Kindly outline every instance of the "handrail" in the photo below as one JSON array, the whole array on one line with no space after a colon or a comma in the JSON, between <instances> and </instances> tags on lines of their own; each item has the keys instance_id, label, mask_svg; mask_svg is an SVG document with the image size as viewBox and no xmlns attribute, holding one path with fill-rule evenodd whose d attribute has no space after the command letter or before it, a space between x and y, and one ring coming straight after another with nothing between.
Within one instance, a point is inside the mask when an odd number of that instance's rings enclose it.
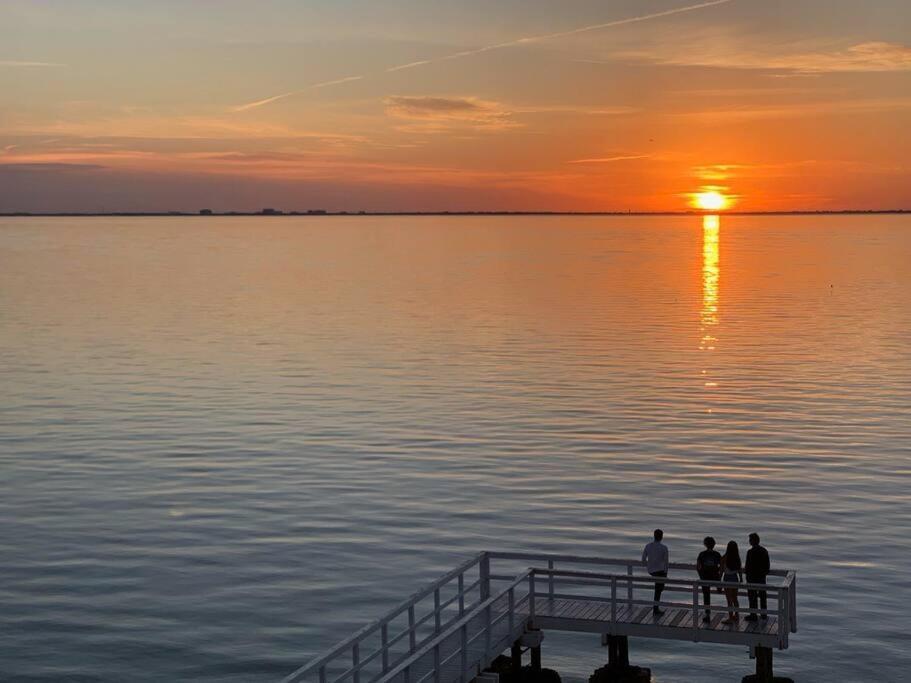
<instances>
[{"instance_id":1,"label":"handrail","mask_svg":"<svg viewBox=\"0 0 911 683\"><path fill-rule=\"evenodd\" d=\"M436 580L420 589L379 618L369 623L347 638L302 666L283 679L281 683L291 683L301 680L303 676L327 664L338 656L349 652L352 647L390 622L397 617L412 609L416 603L432 595L438 589L482 562L485 553L481 552L462 563ZM414 633L419 624L412 621L407 629L390 641L384 642L379 651L388 650L390 645L400 640L403 634ZM482 582L483 577L467 587L463 586L457 598L468 592ZM342 676L358 671L361 667L356 666L345 672ZM419 623L425 623L425 618ZM368 661L373 661L372 655ZM447 606L453 602L449 601Z\"/></svg>"},{"instance_id":2,"label":"handrail","mask_svg":"<svg viewBox=\"0 0 911 683\"><path fill-rule=\"evenodd\" d=\"M639 560L604 558L592 556L581 556L557 554L495 551L487 551L490 559L545 561L584 564L609 564L623 566L645 567L646 563ZM696 563L684 563L672 562L668 564L669 569L691 570L696 571ZM773 576L787 577L790 570L778 569L771 569L768 575Z\"/></svg>"},{"instance_id":3,"label":"handrail","mask_svg":"<svg viewBox=\"0 0 911 683\"><path fill-rule=\"evenodd\" d=\"M384 683L401 673L415 661L431 652L439 644L476 618L481 611L487 609L505 596L517 586L533 575L535 569L528 569L513 580L511 584L495 595L478 604L457 621L452 623L443 631L428 641L420 648L376 681L376 683ZM522 601L513 604L513 611ZM533 592L528 594L533 597ZM481 634L475 634L475 638Z\"/></svg>"},{"instance_id":4,"label":"handrail","mask_svg":"<svg viewBox=\"0 0 911 683\"><path fill-rule=\"evenodd\" d=\"M695 584L701 587L718 587L731 588L736 587L740 589L755 590L763 590L769 592L780 592L786 590L786 586L771 584L757 584L742 582L737 583L698 579L682 579L671 577L654 577L650 575L634 575L578 571L574 570L556 570L537 568L533 568L536 574L572 577L601 580L608 584L610 579L617 579L625 582L642 583L661 583L667 585L691 586Z\"/></svg>"}]
</instances>

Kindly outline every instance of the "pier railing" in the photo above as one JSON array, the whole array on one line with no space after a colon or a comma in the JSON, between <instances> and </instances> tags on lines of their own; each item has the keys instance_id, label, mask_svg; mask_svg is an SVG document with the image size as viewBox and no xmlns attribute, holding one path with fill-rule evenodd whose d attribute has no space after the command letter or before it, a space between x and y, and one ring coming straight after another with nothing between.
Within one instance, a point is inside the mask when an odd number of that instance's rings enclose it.
<instances>
[{"instance_id":1,"label":"pier railing","mask_svg":"<svg viewBox=\"0 0 911 683\"><path fill-rule=\"evenodd\" d=\"M313 681L320 683L363 683L376 680L387 673L401 661L412 656L425 641L440 632L488 597L490 588L488 561L485 553L480 553L415 593L381 617L369 624L285 678L284 682Z\"/></svg>"},{"instance_id":2,"label":"pier railing","mask_svg":"<svg viewBox=\"0 0 911 683\"><path fill-rule=\"evenodd\" d=\"M787 647L787 634L797 632L796 571L773 569L768 573L775 581L766 584L728 583L680 577L680 573L696 574L695 563L669 563L669 578L653 577L644 572L645 563L640 561L586 556L491 551L487 553L491 581L511 580L516 573L497 573L503 564L510 562L532 567L547 589L543 592L536 590L533 598L571 598L585 600L610 600L618 604L653 606L652 594L656 583L665 584L664 593L681 593L691 595L693 605L701 600L703 586L715 591L737 587L742 606L728 609L721 593L717 602L709 607L699 606L699 610L707 610L711 613L732 612L740 615L755 614L761 617L775 616L779 621L780 647ZM749 609L747 600L749 590L764 591L772 609ZM558 585L588 586L585 594L571 594L556 591ZM662 601L658 607L681 607L688 603ZM592 589L600 589L605 593L610 586L617 587L614 594L599 594ZM593 567L604 570L600 572L584 571L580 567ZM637 598L643 590L648 591L644 598Z\"/></svg>"},{"instance_id":3,"label":"pier railing","mask_svg":"<svg viewBox=\"0 0 911 683\"><path fill-rule=\"evenodd\" d=\"M659 607L692 614L683 638L723 642L711 622L704 626L699 616L702 612L749 614L775 619L778 648L788 648L788 634L796 631L796 574L792 571L774 570L769 574L777 580L767 584L735 584L745 606L747 590L766 591L770 609L729 608L720 596L713 606L701 605L703 587L713 591L733 588L731 583L699 580L695 575L695 564L671 563L671 576L657 578L644 573L643 562L582 556L496 552L482 552L417 592L389 612L283 679L285 683L308 681L315 683L467 683L525 631L541 626L573 629L573 615L555 615L554 604L576 601L601 606L597 622L588 622L584 630L613 634L630 628L628 616L632 608L652 608L654 584L663 583L665 596ZM644 623L635 626L637 636L667 637L667 624ZM680 628L673 637L681 638Z\"/></svg>"}]
</instances>

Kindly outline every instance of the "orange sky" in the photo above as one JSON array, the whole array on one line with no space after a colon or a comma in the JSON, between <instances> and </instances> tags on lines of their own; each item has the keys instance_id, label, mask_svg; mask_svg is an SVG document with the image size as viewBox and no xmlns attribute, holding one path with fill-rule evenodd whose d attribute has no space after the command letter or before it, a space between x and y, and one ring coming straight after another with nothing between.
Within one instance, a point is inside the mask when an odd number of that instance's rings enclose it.
<instances>
[{"instance_id":1,"label":"orange sky","mask_svg":"<svg viewBox=\"0 0 911 683\"><path fill-rule=\"evenodd\" d=\"M344 210L679 210L688 208L692 193L713 188L730 196L735 210L911 208L911 45L911 4L900 0L807 0L803 2L740 0L561 0L460 0L430 5L416 0L338 0L332 3L224 0L218 3L8 0L0 10L0 211L93 211L182 209L250 210L266 206Z\"/></svg>"}]
</instances>

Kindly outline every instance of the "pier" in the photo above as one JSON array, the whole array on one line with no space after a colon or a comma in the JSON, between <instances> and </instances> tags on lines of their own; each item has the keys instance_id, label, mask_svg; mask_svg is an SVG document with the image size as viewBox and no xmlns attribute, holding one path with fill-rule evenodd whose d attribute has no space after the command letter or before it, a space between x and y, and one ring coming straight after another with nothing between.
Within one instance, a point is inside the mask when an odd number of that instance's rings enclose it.
<instances>
[{"instance_id":1,"label":"pier","mask_svg":"<svg viewBox=\"0 0 911 683\"><path fill-rule=\"evenodd\" d=\"M694 564L671 563L668 578L654 578L645 573L642 561L576 556L483 551L419 591L375 621L286 677L283 683L468 683L478 678L492 683L497 675L484 673L494 660L507 650L518 668L524 649L529 651L532 670L540 670L544 634L549 630L599 633L612 668L629 666L629 638L652 638L726 644L747 647L756 661L755 682L771 682L773 651L788 649L788 635L797 631L796 571L771 570L768 585L739 584L741 608L729 608L719 589L733 585L699 579ZM767 591L768 610L752 609L745 606L749 589ZM663 614L654 614L653 590L656 582L666 584L660 605ZM712 589L712 606L703 606L703 586ZM738 612L741 620L730 624L722 623L729 611ZM751 613L761 617L754 622L742 618ZM702 619L708 609L709 620Z\"/></svg>"}]
</instances>

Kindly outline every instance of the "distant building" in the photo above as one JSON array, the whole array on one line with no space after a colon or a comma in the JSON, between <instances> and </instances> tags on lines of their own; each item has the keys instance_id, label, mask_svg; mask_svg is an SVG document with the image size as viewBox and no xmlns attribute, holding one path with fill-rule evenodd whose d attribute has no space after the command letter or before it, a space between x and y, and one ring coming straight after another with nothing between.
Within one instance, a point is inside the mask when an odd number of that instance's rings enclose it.
<instances>
[{"instance_id":1,"label":"distant building","mask_svg":"<svg viewBox=\"0 0 911 683\"><path fill-rule=\"evenodd\" d=\"M204 215L208 216L213 215L213 211L210 209L203 209L199 210L199 215Z\"/></svg>"},{"instance_id":2,"label":"distant building","mask_svg":"<svg viewBox=\"0 0 911 683\"><path fill-rule=\"evenodd\" d=\"M318 209L312 209L307 211L308 216L309 215L326 215L327 211L326 210Z\"/></svg>"},{"instance_id":3,"label":"distant building","mask_svg":"<svg viewBox=\"0 0 911 683\"><path fill-rule=\"evenodd\" d=\"M271 208L265 208L259 213L262 215L282 215L283 213L282 211L277 209Z\"/></svg>"}]
</instances>

